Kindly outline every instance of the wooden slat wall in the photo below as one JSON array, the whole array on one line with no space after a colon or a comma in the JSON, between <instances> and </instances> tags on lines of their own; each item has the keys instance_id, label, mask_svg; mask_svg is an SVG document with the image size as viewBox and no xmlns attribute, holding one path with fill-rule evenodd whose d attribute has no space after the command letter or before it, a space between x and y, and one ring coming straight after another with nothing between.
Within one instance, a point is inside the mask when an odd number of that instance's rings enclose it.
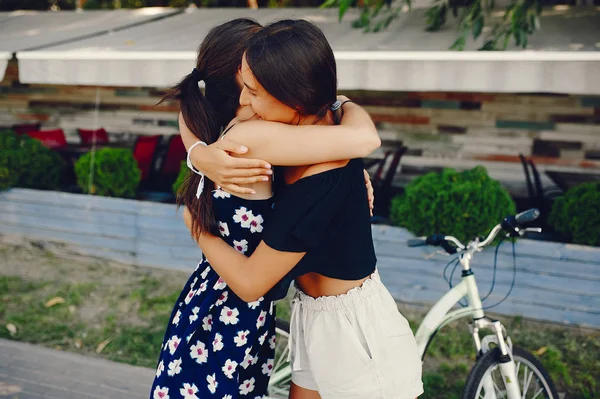
<instances>
[{"instance_id":1,"label":"wooden slat wall","mask_svg":"<svg viewBox=\"0 0 600 399\"><path fill-rule=\"evenodd\" d=\"M171 269L192 270L200 259L201 253L192 241L174 205L25 189L13 189L0 193L0 239L9 242L24 240L59 244L62 250L106 258L131 264ZM510 315L519 314L528 317L556 322L583 325L600 328L600 248L525 240L521 240L516 244L517 262L517 278L512 294L503 304L494 308L494 312ZM431 256L432 250L428 248L408 248L405 241L413 236L403 229L386 226L373 226L373 235L382 278L396 299L402 302L431 305L449 288L442 278L443 268L450 258L439 255ZM495 303L509 291L512 280L512 247L505 243L500 252L495 290L486 304ZM491 285L493 270L493 249L477 255L472 265L483 296Z\"/></svg>"},{"instance_id":2,"label":"wooden slat wall","mask_svg":"<svg viewBox=\"0 0 600 399\"><path fill-rule=\"evenodd\" d=\"M201 252L193 242L174 205L163 204L122 199L97 197L56 192L19 189L14 189L0 193L0 234L21 236L29 240L56 242L64 243L67 249L79 253L102 257L137 265L188 270L196 265L201 256Z\"/></svg>"}]
</instances>

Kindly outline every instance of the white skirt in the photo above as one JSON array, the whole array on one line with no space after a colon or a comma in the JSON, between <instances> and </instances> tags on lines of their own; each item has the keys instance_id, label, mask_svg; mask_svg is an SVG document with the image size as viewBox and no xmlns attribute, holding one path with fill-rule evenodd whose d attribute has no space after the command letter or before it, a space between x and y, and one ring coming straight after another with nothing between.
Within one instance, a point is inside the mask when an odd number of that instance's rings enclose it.
<instances>
[{"instance_id":1,"label":"white skirt","mask_svg":"<svg viewBox=\"0 0 600 399\"><path fill-rule=\"evenodd\" d=\"M319 392L322 399L413 399L424 392L421 379L422 365L415 339L407 321L399 312L396 303L381 281L377 270L361 286L339 296L313 298L298 290L292 302L291 334L290 339L292 370L292 381L298 386Z\"/></svg>"}]
</instances>

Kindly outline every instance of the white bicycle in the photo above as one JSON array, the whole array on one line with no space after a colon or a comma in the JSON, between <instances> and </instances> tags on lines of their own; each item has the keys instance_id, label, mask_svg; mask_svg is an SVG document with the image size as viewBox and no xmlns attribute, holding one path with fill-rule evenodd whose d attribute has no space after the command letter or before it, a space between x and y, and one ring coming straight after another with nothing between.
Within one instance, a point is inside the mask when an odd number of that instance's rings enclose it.
<instances>
[{"instance_id":1,"label":"white bicycle","mask_svg":"<svg viewBox=\"0 0 600 399\"><path fill-rule=\"evenodd\" d=\"M534 355L518 347L514 347L506 329L500 321L486 317L485 312L471 265L474 255L493 242L500 232L504 232L507 237L518 237L529 231L541 232L540 228L523 228L522 225L536 219L540 214L536 208L514 216L506 217L501 223L494 227L482 242L478 237L465 246L455 237L436 234L432 236L409 240L408 245L413 247L426 245L441 246L448 254L458 254L458 259L454 262L455 268L459 263L462 267L461 282L449 290L429 311L419 327L415 336L422 358L424 358L427 350L436 334L441 328L452 322L466 317L470 317L470 330L477 355L477 360L469 375L462 395L463 399L559 399L554 385L547 372ZM289 337L289 325L283 321L277 320L277 347L275 367L270 383L270 397L277 398L286 397L291 379L291 371L287 362L287 341ZM460 309L451 310L458 304L462 305ZM481 336L484 330L492 333ZM465 298L466 304L460 303Z\"/></svg>"}]
</instances>

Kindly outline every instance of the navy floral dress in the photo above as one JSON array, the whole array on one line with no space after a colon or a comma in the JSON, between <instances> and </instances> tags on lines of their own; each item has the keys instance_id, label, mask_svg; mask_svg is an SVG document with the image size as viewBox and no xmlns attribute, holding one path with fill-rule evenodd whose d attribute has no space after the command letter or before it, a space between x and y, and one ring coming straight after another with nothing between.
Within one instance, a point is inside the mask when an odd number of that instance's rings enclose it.
<instances>
[{"instance_id":1,"label":"navy floral dress","mask_svg":"<svg viewBox=\"0 0 600 399\"><path fill-rule=\"evenodd\" d=\"M190 277L173 310L165 335L151 392L151 399L206 399L263 398L267 393L268 382L273 369L275 342L275 306L273 301L282 291L281 286L255 302L246 303L235 294L211 267L204 257ZM248 200L233 196L219 189L213 192L215 214L222 238L242 254L250 256L261 241L264 220L263 216L271 210L272 200Z\"/></svg>"}]
</instances>

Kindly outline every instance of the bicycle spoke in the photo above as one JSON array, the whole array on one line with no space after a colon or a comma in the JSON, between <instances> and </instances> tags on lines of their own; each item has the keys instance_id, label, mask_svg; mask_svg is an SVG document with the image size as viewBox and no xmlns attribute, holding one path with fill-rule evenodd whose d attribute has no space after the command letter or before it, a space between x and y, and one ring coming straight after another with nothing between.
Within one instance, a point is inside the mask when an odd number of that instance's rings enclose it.
<instances>
[{"instance_id":1,"label":"bicycle spoke","mask_svg":"<svg viewBox=\"0 0 600 399\"><path fill-rule=\"evenodd\" d=\"M532 378L534 374L532 370L530 373L530 374L525 373L526 380L524 380L523 385L522 395L522 399L524 399L526 398L526 394L530 384Z\"/></svg>"},{"instance_id":2,"label":"bicycle spoke","mask_svg":"<svg viewBox=\"0 0 600 399\"><path fill-rule=\"evenodd\" d=\"M531 399L534 399L538 397L538 395L544 391L544 387L543 387L539 389L536 393Z\"/></svg>"}]
</instances>

